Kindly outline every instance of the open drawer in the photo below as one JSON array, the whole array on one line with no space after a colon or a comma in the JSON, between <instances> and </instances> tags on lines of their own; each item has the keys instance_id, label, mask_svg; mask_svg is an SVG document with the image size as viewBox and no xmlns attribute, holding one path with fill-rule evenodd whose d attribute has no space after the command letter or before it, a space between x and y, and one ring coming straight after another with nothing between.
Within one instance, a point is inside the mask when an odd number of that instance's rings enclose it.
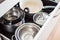
<instances>
[{"instance_id":1,"label":"open drawer","mask_svg":"<svg viewBox=\"0 0 60 40\"><path fill-rule=\"evenodd\" d=\"M47 40L47 39L54 27L54 26L59 18L60 17L52 18L56 15L58 15L56 13L58 9L59 11L60 2L55 9L50 15L52 15L50 17L44 25L40 31L39 31L34 40ZM0 5L0 10L1 8L0 13L0 17L1 17L10 9L20 1L18 0L7 0L3 1ZM3 11L4 11L4 12L3 13ZM56 21L56 19L57 19L57 20ZM52 21L53 21L53 22L52 23Z\"/></svg>"},{"instance_id":2,"label":"open drawer","mask_svg":"<svg viewBox=\"0 0 60 40\"><path fill-rule=\"evenodd\" d=\"M35 36L34 40L59 40L59 39L54 39L54 36L55 38L60 38L57 35L59 35L59 31L57 29L59 28L59 19L60 19L60 3L59 2L55 9L51 12L50 16L39 32L37 33L37 35ZM57 29L56 29L57 28ZM57 30L57 31L56 31Z\"/></svg>"}]
</instances>

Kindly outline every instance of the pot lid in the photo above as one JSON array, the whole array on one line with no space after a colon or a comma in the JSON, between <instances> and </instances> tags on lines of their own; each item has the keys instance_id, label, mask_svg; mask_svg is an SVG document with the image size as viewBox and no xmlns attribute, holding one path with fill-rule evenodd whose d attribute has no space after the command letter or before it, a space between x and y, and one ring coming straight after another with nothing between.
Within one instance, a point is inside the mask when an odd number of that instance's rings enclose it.
<instances>
[{"instance_id":1,"label":"pot lid","mask_svg":"<svg viewBox=\"0 0 60 40\"><path fill-rule=\"evenodd\" d=\"M23 8L23 11L26 7L29 8L30 12L28 13L36 13L40 11L43 7L43 4L41 0L20 0L20 6L22 10Z\"/></svg>"}]
</instances>

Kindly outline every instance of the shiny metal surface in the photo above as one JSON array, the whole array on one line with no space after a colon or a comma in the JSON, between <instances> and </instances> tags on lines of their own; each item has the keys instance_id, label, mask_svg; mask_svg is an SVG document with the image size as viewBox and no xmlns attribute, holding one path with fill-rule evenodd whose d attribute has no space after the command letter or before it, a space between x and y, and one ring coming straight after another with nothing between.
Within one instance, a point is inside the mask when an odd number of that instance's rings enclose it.
<instances>
[{"instance_id":1,"label":"shiny metal surface","mask_svg":"<svg viewBox=\"0 0 60 40\"><path fill-rule=\"evenodd\" d=\"M25 15L23 11L23 10L20 9L18 4L16 5L12 8L2 17L3 19L3 23L1 23L5 26L2 28L6 31L10 32L14 32L16 28L22 24L23 24Z\"/></svg>"},{"instance_id":2,"label":"shiny metal surface","mask_svg":"<svg viewBox=\"0 0 60 40\"><path fill-rule=\"evenodd\" d=\"M3 17L7 20L11 20L10 21L18 19L21 15L21 13L20 13L18 8L16 7L14 7L8 11Z\"/></svg>"},{"instance_id":3,"label":"shiny metal surface","mask_svg":"<svg viewBox=\"0 0 60 40\"><path fill-rule=\"evenodd\" d=\"M33 40L33 39L40 29L40 27L33 23L25 23L23 24L16 29L15 36L16 40L18 39L19 40Z\"/></svg>"},{"instance_id":4,"label":"shiny metal surface","mask_svg":"<svg viewBox=\"0 0 60 40\"><path fill-rule=\"evenodd\" d=\"M38 24L41 25L43 25L47 20L49 16L49 14L44 12L39 12L33 16L33 21Z\"/></svg>"},{"instance_id":5,"label":"shiny metal surface","mask_svg":"<svg viewBox=\"0 0 60 40\"><path fill-rule=\"evenodd\" d=\"M15 32L16 28L23 24L24 22L23 23L24 20L25 19L22 20L19 22L15 24L8 23L10 24L5 25L4 29L9 32Z\"/></svg>"}]
</instances>

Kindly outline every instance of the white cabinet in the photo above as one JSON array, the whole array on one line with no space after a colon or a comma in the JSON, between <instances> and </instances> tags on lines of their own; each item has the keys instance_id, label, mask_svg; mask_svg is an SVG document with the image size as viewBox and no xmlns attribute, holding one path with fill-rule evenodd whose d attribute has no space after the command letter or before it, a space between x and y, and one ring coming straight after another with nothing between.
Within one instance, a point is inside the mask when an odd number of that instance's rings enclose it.
<instances>
[{"instance_id":1,"label":"white cabinet","mask_svg":"<svg viewBox=\"0 0 60 40\"><path fill-rule=\"evenodd\" d=\"M54 10L52 11L50 16L46 22L41 29L37 34L34 39L35 40L47 40L52 31L57 23L59 18L60 18L60 8L59 10L60 6L60 3L58 3L58 4Z\"/></svg>"}]
</instances>

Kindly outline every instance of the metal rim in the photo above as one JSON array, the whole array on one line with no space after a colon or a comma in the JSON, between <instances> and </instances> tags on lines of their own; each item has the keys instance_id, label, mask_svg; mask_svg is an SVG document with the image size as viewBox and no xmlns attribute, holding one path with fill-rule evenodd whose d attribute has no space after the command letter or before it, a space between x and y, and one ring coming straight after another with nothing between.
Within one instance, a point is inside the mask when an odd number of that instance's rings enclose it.
<instances>
[{"instance_id":1,"label":"metal rim","mask_svg":"<svg viewBox=\"0 0 60 40\"><path fill-rule=\"evenodd\" d=\"M45 12L39 12L41 13L37 13L33 15L33 20L36 24L37 23L34 19L37 14L44 13L49 14ZM38 25L40 25L39 23Z\"/></svg>"},{"instance_id":2,"label":"metal rim","mask_svg":"<svg viewBox=\"0 0 60 40\"><path fill-rule=\"evenodd\" d=\"M21 27L27 24L33 25L32 24L36 26L36 29L37 27L39 31L40 27L37 25L33 23L25 23L23 24L19 27L16 29L15 33L15 37L16 39L20 39L19 35L19 31L24 27Z\"/></svg>"}]
</instances>

